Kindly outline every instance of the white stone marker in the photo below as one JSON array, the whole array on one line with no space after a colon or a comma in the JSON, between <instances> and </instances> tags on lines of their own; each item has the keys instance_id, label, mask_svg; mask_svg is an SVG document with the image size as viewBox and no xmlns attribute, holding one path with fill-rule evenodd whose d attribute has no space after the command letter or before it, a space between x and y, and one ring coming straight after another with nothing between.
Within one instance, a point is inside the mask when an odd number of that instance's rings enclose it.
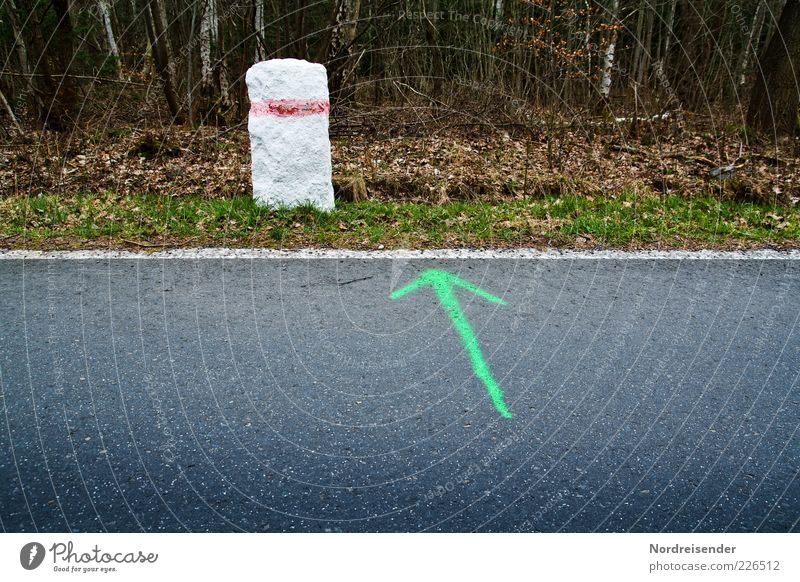
<instances>
[{"instance_id":1,"label":"white stone marker","mask_svg":"<svg viewBox=\"0 0 800 582\"><path fill-rule=\"evenodd\" d=\"M323 65L295 59L276 59L256 63L246 72L246 80L251 106L248 126L251 144L253 195L257 202L274 206L293 206L308 202L323 210L334 209L330 140L328 135L329 99L326 70Z\"/></svg>"}]
</instances>

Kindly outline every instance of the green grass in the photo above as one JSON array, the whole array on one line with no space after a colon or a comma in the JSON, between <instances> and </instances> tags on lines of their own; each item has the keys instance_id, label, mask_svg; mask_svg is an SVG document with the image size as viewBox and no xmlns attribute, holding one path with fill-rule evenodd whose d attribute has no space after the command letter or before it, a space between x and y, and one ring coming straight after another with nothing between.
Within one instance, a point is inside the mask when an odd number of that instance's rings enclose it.
<instances>
[{"instance_id":1,"label":"green grass","mask_svg":"<svg viewBox=\"0 0 800 582\"><path fill-rule=\"evenodd\" d=\"M257 206L250 198L206 199L198 197L118 196L112 193L90 194L71 197L49 195L32 198L0 198L0 239L6 247L45 248L52 245L74 247L186 245L190 246L213 245L283 247L316 246L350 248L397 248L550 246L643 247L682 248L692 247L795 246L800 237L800 209L719 200L711 196L688 199L678 196L656 197L627 192L616 197L568 196L506 201L497 203L455 202L440 205L380 202L338 203L334 212L326 213L307 207L274 210Z\"/></svg>"}]
</instances>

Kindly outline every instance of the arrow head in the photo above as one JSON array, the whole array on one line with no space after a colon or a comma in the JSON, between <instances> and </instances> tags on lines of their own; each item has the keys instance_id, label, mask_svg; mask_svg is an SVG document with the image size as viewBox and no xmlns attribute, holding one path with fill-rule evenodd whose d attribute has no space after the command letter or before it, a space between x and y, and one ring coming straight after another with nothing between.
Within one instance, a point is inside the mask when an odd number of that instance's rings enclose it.
<instances>
[{"instance_id":1,"label":"arrow head","mask_svg":"<svg viewBox=\"0 0 800 582\"><path fill-rule=\"evenodd\" d=\"M395 291L391 295L391 299L396 299L405 295L425 285L429 285L436 291L448 291L455 286L462 287L495 304L506 305L504 300L485 291L473 284L459 277L448 272L436 269L430 269L425 271L415 280L411 283Z\"/></svg>"}]
</instances>

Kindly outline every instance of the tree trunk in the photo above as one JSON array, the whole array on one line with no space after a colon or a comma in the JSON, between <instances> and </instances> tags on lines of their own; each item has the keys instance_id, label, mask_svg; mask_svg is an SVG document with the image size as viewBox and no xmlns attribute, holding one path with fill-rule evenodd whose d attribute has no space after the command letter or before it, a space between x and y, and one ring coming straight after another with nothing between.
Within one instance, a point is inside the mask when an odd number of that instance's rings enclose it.
<instances>
[{"instance_id":1,"label":"tree trunk","mask_svg":"<svg viewBox=\"0 0 800 582\"><path fill-rule=\"evenodd\" d=\"M643 41L643 33L646 15L647 0L641 0L638 9L636 9L637 15L637 22L634 36L635 48L632 61L630 68L630 79L637 83L639 82L638 73L640 67L640 63L643 58L643 54L646 48Z\"/></svg>"},{"instance_id":2,"label":"tree trunk","mask_svg":"<svg viewBox=\"0 0 800 582\"><path fill-rule=\"evenodd\" d=\"M223 21L219 19L216 0L212 0L214 7L213 21L215 33L213 39L215 80L217 84L217 93L220 105L227 110L230 105L230 89L227 66L225 46L225 31L223 25ZM221 117L225 116L224 112Z\"/></svg>"},{"instance_id":3,"label":"tree trunk","mask_svg":"<svg viewBox=\"0 0 800 582\"><path fill-rule=\"evenodd\" d=\"M0 88L0 102L5 110L10 119L15 130L20 134L22 134L22 130L18 121L13 111L4 94Z\"/></svg>"},{"instance_id":4,"label":"tree trunk","mask_svg":"<svg viewBox=\"0 0 800 582\"><path fill-rule=\"evenodd\" d=\"M753 22L753 24L749 32L748 41L745 46L740 59L740 64L738 68L739 74L739 87L743 87L746 83L749 64L749 59L751 54L758 54L759 49L758 42L760 38L764 20L764 13L766 5L766 0L759 0Z\"/></svg>"},{"instance_id":5,"label":"tree trunk","mask_svg":"<svg viewBox=\"0 0 800 582\"><path fill-rule=\"evenodd\" d=\"M640 59L637 74L637 83L641 86L646 85L649 80L648 70L650 69L653 32L655 15L655 11L650 3L646 2L643 6L647 13L645 21L645 31L644 38L639 41L643 46L644 49Z\"/></svg>"},{"instance_id":6,"label":"tree trunk","mask_svg":"<svg viewBox=\"0 0 800 582\"><path fill-rule=\"evenodd\" d=\"M662 69L665 69L669 61L669 54L674 34L674 24L678 0L670 0L669 10L665 25L665 33L663 47L663 51L660 55L660 60L662 64Z\"/></svg>"},{"instance_id":7,"label":"tree trunk","mask_svg":"<svg viewBox=\"0 0 800 582\"><path fill-rule=\"evenodd\" d=\"M777 29L765 51L759 58L757 79L752 89L748 113L748 124L755 129L780 133L800 134L800 23L800 0L788 0L782 12Z\"/></svg>"},{"instance_id":8,"label":"tree trunk","mask_svg":"<svg viewBox=\"0 0 800 582\"><path fill-rule=\"evenodd\" d=\"M432 90L432 98L439 99L442 93L442 86L445 74L444 69L444 65L441 47L439 45L439 36L436 26L427 15L429 13L437 14L439 10L439 4L438 0L429 0L426 2L423 0L422 7L424 13L426 13L425 26L426 41L432 57L432 75L433 79Z\"/></svg>"},{"instance_id":9,"label":"tree trunk","mask_svg":"<svg viewBox=\"0 0 800 582\"><path fill-rule=\"evenodd\" d=\"M495 0L494 5L494 13L493 18L498 21L503 19L504 15L504 0Z\"/></svg>"},{"instance_id":10,"label":"tree trunk","mask_svg":"<svg viewBox=\"0 0 800 582\"><path fill-rule=\"evenodd\" d=\"M255 37L257 32L255 28L256 20L255 16L256 4L260 4L263 11L263 4L262 0L258 0L254 3L244 6L241 12L241 29L243 34L239 47L238 71L234 83L234 97L236 104L236 119L240 120L246 117L250 103L248 97L245 76L246 72L252 64L256 61L257 53L255 47L260 41Z\"/></svg>"},{"instance_id":11,"label":"tree trunk","mask_svg":"<svg viewBox=\"0 0 800 582\"><path fill-rule=\"evenodd\" d=\"M332 21L330 39L328 45L327 56L331 102L334 104L347 98L342 93L347 75L352 53L352 44L355 37L360 8L360 0L339 0L335 4L335 8Z\"/></svg>"},{"instance_id":12,"label":"tree trunk","mask_svg":"<svg viewBox=\"0 0 800 582\"><path fill-rule=\"evenodd\" d=\"M254 42L255 46L254 57L255 62L259 62L265 60L264 40L263 31L264 22L263 11L263 4L262 0L256 0L254 8L253 29L255 37Z\"/></svg>"},{"instance_id":13,"label":"tree trunk","mask_svg":"<svg viewBox=\"0 0 800 582\"><path fill-rule=\"evenodd\" d=\"M166 100L171 114L175 123L183 123L182 115L175 88L173 76L173 68L167 44L165 25L163 17L163 8L158 0L147 0L144 12L147 29L151 44L154 64L161 79Z\"/></svg>"},{"instance_id":14,"label":"tree trunk","mask_svg":"<svg viewBox=\"0 0 800 582\"><path fill-rule=\"evenodd\" d=\"M213 70L211 62L212 46L212 36L216 36L217 24L213 20L215 13L213 9L214 0L206 0L203 5L203 10L200 28L200 46L201 68L201 89L204 93L208 93L213 85Z\"/></svg>"},{"instance_id":15,"label":"tree trunk","mask_svg":"<svg viewBox=\"0 0 800 582\"><path fill-rule=\"evenodd\" d=\"M25 29L31 36L28 43L30 54L37 55L38 60L33 71L37 76L31 78L30 86L34 95L34 104L39 121L44 128L56 131L65 131L74 125L75 119L77 90L76 83L69 70L74 55L72 22L70 17L68 0L53 0L44 12L37 12L35 3L30 1L21 2L23 13L29 15L28 25ZM52 8L53 14L54 28L48 31L45 39L45 23L48 19L48 13Z\"/></svg>"},{"instance_id":16,"label":"tree trunk","mask_svg":"<svg viewBox=\"0 0 800 582\"><path fill-rule=\"evenodd\" d=\"M619 10L619 0L614 0L611 10L610 17L611 24L614 28L608 45L604 53L603 72L600 89L601 94L604 99L608 100L612 84L612 72L614 64L616 45L618 37L617 26L617 18Z\"/></svg>"},{"instance_id":17,"label":"tree trunk","mask_svg":"<svg viewBox=\"0 0 800 582\"><path fill-rule=\"evenodd\" d=\"M190 125L195 124L194 98L193 93L194 89L193 80L193 74L194 62L193 58L194 36L196 27L197 11L197 3L192 3L191 20L189 30L188 44L182 50L185 54L186 66L187 92L187 117Z\"/></svg>"},{"instance_id":18,"label":"tree trunk","mask_svg":"<svg viewBox=\"0 0 800 582\"><path fill-rule=\"evenodd\" d=\"M114 58L118 60L120 56L120 54L113 31L112 23L109 8L106 0L97 0L98 10L102 19L108 45L109 52Z\"/></svg>"},{"instance_id":19,"label":"tree trunk","mask_svg":"<svg viewBox=\"0 0 800 582\"><path fill-rule=\"evenodd\" d=\"M293 41L291 44L291 56L295 58L307 60L308 55L306 33L306 23L305 16L306 12L307 0L295 0L292 5L292 12L293 16L290 24L293 34Z\"/></svg>"},{"instance_id":20,"label":"tree trunk","mask_svg":"<svg viewBox=\"0 0 800 582\"><path fill-rule=\"evenodd\" d=\"M24 74L29 73L28 60L27 56L28 52L26 42L22 33L22 28L19 21L18 11L13 0L6 0L6 9L11 25L14 36L15 45L20 66L20 72Z\"/></svg>"}]
</instances>

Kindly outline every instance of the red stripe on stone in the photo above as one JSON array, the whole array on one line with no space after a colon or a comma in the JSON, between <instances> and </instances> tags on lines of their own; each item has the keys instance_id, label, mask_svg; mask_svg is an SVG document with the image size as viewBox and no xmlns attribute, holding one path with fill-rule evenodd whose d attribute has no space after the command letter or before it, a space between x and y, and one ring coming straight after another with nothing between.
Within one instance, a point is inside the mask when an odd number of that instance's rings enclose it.
<instances>
[{"instance_id":1,"label":"red stripe on stone","mask_svg":"<svg viewBox=\"0 0 800 582\"><path fill-rule=\"evenodd\" d=\"M275 99L256 102L251 103L250 115L257 116L263 116L272 115L282 117L299 117L318 114L328 113L330 109L329 100L301 99Z\"/></svg>"}]
</instances>

